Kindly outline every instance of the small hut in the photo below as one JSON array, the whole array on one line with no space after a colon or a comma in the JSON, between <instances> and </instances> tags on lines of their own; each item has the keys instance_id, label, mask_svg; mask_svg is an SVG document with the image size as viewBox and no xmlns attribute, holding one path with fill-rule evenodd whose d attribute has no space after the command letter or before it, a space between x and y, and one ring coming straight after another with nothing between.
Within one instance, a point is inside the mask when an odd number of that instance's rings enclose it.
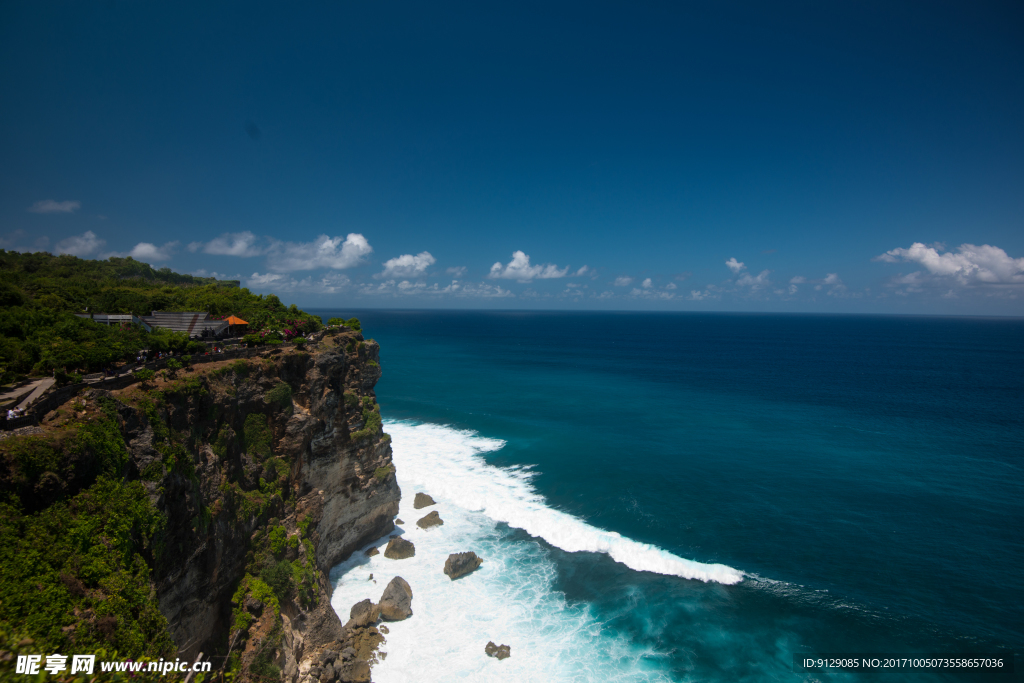
<instances>
[{"instance_id":1,"label":"small hut","mask_svg":"<svg viewBox=\"0 0 1024 683\"><path fill-rule=\"evenodd\" d=\"M248 322L234 315L230 315L224 321L228 323L231 336L238 336L243 335L247 332L245 328L248 324Z\"/></svg>"}]
</instances>

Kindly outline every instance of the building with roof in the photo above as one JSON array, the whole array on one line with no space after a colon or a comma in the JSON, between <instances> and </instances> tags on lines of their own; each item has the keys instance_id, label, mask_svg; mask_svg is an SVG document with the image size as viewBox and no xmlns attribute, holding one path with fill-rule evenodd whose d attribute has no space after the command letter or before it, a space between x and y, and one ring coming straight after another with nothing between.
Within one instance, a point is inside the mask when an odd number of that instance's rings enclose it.
<instances>
[{"instance_id":1,"label":"building with roof","mask_svg":"<svg viewBox=\"0 0 1024 683\"><path fill-rule=\"evenodd\" d=\"M83 313L75 313L77 317L88 319L101 324L111 325L134 324L140 325L147 331L152 331L151 326L137 316L130 314Z\"/></svg>"},{"instance_id":2,"label":"building with roof","mask_svg":"<svg viewBox=\"0 0 1024 683\"><path fill-rule=\"evenodd\" d=\"M214 319L206 312L178 312L152 311L151 315L141 317L149 326L163 328L186 333L190 338L203 339L215 339L224 337L229 331L229 321Z\"/></svg>"}]
</instances>

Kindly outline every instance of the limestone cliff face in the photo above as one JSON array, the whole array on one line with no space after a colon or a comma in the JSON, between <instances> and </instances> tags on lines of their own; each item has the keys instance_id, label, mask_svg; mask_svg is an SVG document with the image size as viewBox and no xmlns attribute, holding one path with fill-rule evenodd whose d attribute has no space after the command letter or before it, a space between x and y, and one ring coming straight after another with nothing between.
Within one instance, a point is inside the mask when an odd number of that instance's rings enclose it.
<instances>
[{"instance_id":1,"label":"limestone cliff face","mask_svg":"<svg viewBox=\"0 0 1024 683\"><path fill-rule=\"evenodd\" d=\"M384 434L372 389L381 375L377 344L354 332L324 337L305 351L269 351L256 358L204 365L145 391L137 385L105 396L117 399L119 421L129 448L133 475L145 481L152 499L168 520L162 552L155 562L154 581L159 604L183 658L213 657L215 671L223 665L238 672L241 680L329 681L369 680L371 649L382 638L376 629L344 629L330 605L327 571L363 545L392 531L400 495L391 460L390 438Z\"/></svg>"}]
</instances>

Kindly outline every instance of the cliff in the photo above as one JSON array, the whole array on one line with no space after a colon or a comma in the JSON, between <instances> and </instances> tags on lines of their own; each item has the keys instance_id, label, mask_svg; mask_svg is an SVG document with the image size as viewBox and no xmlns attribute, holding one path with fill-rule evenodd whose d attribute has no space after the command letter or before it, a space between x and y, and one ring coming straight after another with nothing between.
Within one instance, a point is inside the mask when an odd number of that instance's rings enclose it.
<instances>
[{"instance_id":1,"label":"cliff","mask_svg":"<svg viewBox=\"0 0 1024 683\"><path fill-rule=\"evenodd\" d=\"M148 656L193 659L199 654L246 680L369 680L368 661L381 637L376 628L344 629L330 605L327 571L359 547L392 531L400 494L391 463L390 438L383 433L373 388L381 375L377 344L353 332L324 337L309 350L269 351L257 358L214 363L118 391L88 391L48 415L38 436L0 440L0 492L8 496L0 532L28 528L56 510L66 511L71 526L90 523L95 535L56 553L46 573L57 604L47 622L21 632L40 645L80 652L105 646L137 657L139 646ZM19 589L9 578L18 574L24 585L34 568L1 571L4 594ZM0 629L17 621L17 606L0 601ZM105 497L117 499L87 514L87 503ZM0 541L8 546L26 543L7 534ZM89 559L98 553L106 559L99 569ZM53 536L65 544L63 530Z\"/></svg>"}]
</instances>

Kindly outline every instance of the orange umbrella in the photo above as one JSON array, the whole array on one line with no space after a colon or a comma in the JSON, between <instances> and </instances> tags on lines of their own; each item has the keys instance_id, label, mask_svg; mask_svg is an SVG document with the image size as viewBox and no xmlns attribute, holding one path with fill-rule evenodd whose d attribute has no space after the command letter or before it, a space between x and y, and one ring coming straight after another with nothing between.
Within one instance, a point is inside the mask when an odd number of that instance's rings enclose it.
<instances>
[{"instance_id":1,"label":"orange umbrella","mask_svg":"<svg viewBox=\"0 0 1024 683\"><path fill-rule=\"evenodd\" d=\"M247 321L245 321L231 314L225 321L230 325L248 325Z\"/></svg>"}]
</instances>

